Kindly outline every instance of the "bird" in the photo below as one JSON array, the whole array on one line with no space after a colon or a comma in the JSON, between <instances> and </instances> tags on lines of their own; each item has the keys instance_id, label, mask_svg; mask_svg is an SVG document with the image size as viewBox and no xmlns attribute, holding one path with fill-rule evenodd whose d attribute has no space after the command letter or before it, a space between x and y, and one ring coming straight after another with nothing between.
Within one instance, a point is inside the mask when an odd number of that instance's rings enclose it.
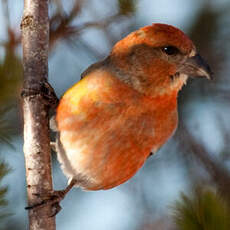
<instances>
[{"instance_id":1,"label":"bird","mask_svg":"<svg viewBox=\"0 0 230 230\"><path fill-rule=\"evenodd\" d=\"M179 29L170 25L158 23L140 28L116 43L108 56L103 60L90 66L82 75L81 80L68 89L61 98L56 111L56 122L58 133L56 145L58 159L62 169L69 181L69 189L75 186L90 191L111 189L129 180L140 169L151 154L155 154L161 146L163 146L176 130L178 122L177 101L178 94L189 77L205 77L211 80L212 72L209 66L199 54L195 46L188 36Z\"/></svg>"}]
</instances>

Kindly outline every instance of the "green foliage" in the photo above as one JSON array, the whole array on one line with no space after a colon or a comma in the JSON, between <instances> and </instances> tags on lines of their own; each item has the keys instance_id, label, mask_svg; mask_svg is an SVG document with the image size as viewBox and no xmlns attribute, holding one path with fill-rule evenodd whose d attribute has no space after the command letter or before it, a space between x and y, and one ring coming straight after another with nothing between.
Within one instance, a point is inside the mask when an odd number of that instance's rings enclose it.
<instances>
[{"instance_id":1,"label":"green foliage","mask_svg":"<svg viewBox=\"0 0 230 230\"><path fill-rule=\"evenodd\" d=\"M179 230L230 230L230 210L225 201L214 191L210 189L205 189L197 188L190 197L184 194L181 195L181 199L175 203L174 208L173 206L174 212L174 219L176 223Z\"/></svg>"},{"instance_id":2,"label":"green foliage","mask_svg":"<svg viewBox=\"0 0 230 230\"><path fill-rule=\"evenodd\" d=\"M5 143L11 146L11 136L15 134L15 130L13 125L8 117L8 116L11 111L11 109L9 107L3 108L0 107L0 143Z\"/></svg>"},{"instance_id":3,"label":"green foliage","mask_svg":"<svg viewBox=\"0 0 230 230\"><path fill-rule=\"evenodd\" d=\"M133 0L118 0L118 4L119 12L121 15L125 15L129 14L134 13L136 9L135 6L135 1Z\"/></svg>"},{"instance_id":4,"label":"green foliage","mask_svg":"<svg viewBox=\"0 0 230 230\"><path fill-rule=\"evenodd\" d=\"M22 72L23 70L21 60L15 53L16 46L10 41L4 45L5 54L4 58L0 63L0 76L1 80L0 89L0 142L2 142L10 144L10 137L16 133L17 122L15 120L15 110L18 100L19 95L19 91L21 87L22 77Z\"/></svg>"},{"instance_id":5,"label":"green foliage","mask_svg":"<svg viewBox=\"0 0 230 230\"><path fill-rule=\"evenodd\" d=\"M15 102L17 96L21 85L22 77L22 68L21 59L15 55L15 51L11 45L12 44L6 44L5 47L5 55L4 59L0 64L0 76L1 80L0 89L0 105L8 105L13 102Z\"/></svg>"}]
</instances>

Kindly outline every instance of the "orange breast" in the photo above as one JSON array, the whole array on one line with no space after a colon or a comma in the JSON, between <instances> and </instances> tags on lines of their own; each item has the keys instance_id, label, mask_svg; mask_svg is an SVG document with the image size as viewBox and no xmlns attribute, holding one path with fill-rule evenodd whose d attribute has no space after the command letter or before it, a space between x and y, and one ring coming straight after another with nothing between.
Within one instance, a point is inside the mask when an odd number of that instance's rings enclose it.
<instances>
[{"instance_id":1,"label":"orange breast","mask_svg":"<svg viewBox=\"0 0 230 230\"><path fill-rule=\"evenodd\" d=\"M89 190L108 189L118 185L126 181L136 173L138 169L142 166L152 149L157 150L171 135L175 129L177 124L176 97L175 93L166 97L161 97L153 99L145 97L121 82L117 79L105 72L100 71L88 76L78 83L65 94L60 102L57 112L56 118L60 132L60 139L65 151L66 157L71 165L72 169L72 175L66 175L69 177L78 179L79 174L85 181L78 183L82 187Z\"/></svg>"}]
</instances>

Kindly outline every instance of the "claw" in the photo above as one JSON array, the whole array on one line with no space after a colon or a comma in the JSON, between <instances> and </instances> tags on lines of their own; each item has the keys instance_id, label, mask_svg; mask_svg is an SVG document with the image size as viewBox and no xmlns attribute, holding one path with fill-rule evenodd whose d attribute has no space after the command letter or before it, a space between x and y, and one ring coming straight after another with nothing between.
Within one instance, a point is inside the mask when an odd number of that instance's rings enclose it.
<instances>
[{"instance_id":1,"label":"claw","mask_svg":"<svg viewBox=\"0 0 230 230\"><path fill-rule=\"evenodd\" d=\"M52 205L52 214L48 216L50 217L53 217L57 215L61 210L62 209L59 203L56 203Z\"/></svg>"},{"instance_id":2,"label":"claw","mask_svg":"<svg viewBox=\"0 0 230 230\"><path fill-rule=\"evenodd\" d=\"M51 193L45 194L34 193L32 194L42 199L43 200L39 203L29 206L25 207L26 211L27 210L44 207L46 205L51 205L52 209L52 214L48 217L52 217L54 216L61 210L60 201L64 199L65 196L71 189L76 183L77 182L73 179L70 183L64 190L53 191L49 192Z\"/></svg>"},{"instance_id":3,"label":"claw","mask_svg":"<svg viewBox=\"0 0 230 230\"><path fill-rule=\"evenodd\" d=\"M21 97L25 97L30 96L40 95L46 100L48 105L53 108L56 108L58 104L59 100L56 95L54 90L50 84L48 83L46 79L44 79L44 80L40 82L40 86L39 86L35 88L26 88L24 87L21 93Z\"/></svg>"},{"instance_id":4,"label":"claw","mask_svg":"<svg viewBox=\"0 0 230 230\"><path fill-rule=\"evenodd\" d=\"M41 83L41 90L45 99L47 99L47 100L49 104L52 108L56 108L59 102L59 101L58 97L57 97L55 92L51 85L46 80L42 82Z\"/></svg>"},{"instance_id":5,"label":"claw","mask_svg":"<svg viewBox=\"0 0 230 230\"><path fill-rule=\"evenodd\" d=\"M51 149L55 152L57 152L56 143L57 142L50 142Z\"/></svg>"}]
</instances>

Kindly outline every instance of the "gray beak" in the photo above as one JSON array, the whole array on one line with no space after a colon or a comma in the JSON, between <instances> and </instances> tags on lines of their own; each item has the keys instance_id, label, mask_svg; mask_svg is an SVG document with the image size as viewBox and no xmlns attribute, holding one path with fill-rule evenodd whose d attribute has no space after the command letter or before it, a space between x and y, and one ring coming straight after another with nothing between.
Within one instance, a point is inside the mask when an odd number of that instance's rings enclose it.
<instances>
[{"instance_id":1,"label":"gray beak","mask_svg":"<svg viewBox=\"0 0 230 230\"><path fill-rule=\"evenodd\" d=\"M197 55L187 58L187 59L183 64L179 70L179 72L187 75L193 77L205 77L208 79L212 79L213 74L209 66L199 54L195 54Z\"/></svg>"}]
</instances>

